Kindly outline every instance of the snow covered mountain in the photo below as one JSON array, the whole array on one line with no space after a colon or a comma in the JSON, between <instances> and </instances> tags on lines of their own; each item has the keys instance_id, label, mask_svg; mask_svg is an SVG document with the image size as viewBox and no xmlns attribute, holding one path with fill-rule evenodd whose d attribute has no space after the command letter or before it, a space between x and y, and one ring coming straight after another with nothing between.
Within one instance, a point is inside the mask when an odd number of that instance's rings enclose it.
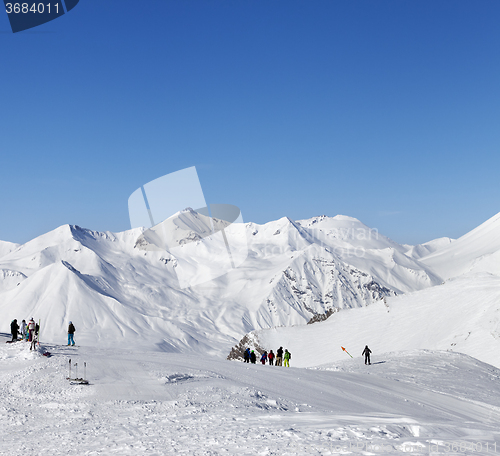
<instances>
[{"instance_id":1,"label":"snow covered mountain","mask_svg":"<svg viewBox=\"0 0 500 456\"><path fill-rule=\"evenodd\" d=\"M19 247L19 244L17 244L9 242L4 241L0 241L0 258L2 257Z\"/></svg>"},{"instance_id":2,"label":"snow covered mountain","mask_svg":"<svg viewBox=\"0 0 500 456\"><path fill-rule=\"evenodd\" d=\"M420 261L426 265L438 275L445 279L455 277L470 272L488 272L496 274L500 274L500 212L476 228L448 245L420 258Z\"/></svg>"},{"instance_id":3,"label":"snow covered mountain","mask_svg":"<svg viewBox=\"0 0 500 456\"><path fill-rule=\"evenodd\" d=\"M372 360L380 361L390 352L424 349L458 351L500 368L500 277L492 274L482 273L458 277L442 285L396 297L362 308L351 309L333 314L327 321L305 326L287 327L257 330L246 335L244 344L261 349L276 349L282 346L293 353L294 365L298 367L307 367L340 361L349 357L340 347L345 347L352 356L360 358L364 346L368 344L373 353Z\"/></svg>"},{"instance_id":4,"label":"snow covered mountain","mask_svg":"<svg viewBox=\"0 0 500 456\"><path fill-rule=\"evenodd\" d=\"M109 345L134 340L136 345L154 346L163 351L201 350L211 353L223 354L246 333L255 329L305 324L311 320L342 309L366 306L390 296L422 289L440 283L442 279L417 260L405 254L409 247L399 245L353 218L341 216L331 218L323 216L296 222L286 218L262 225L248 223L240 233L241 238L233 237L232 242L246 244L249 256L241 266L214 280L188 288L180 288L175 270L182 259L196 267L192 257L183 253L200 242L194 238L188 243L181 237L172 240L180 247L170 252L143 248L145 230L139 229L118 233L103 233L66 225L20 246L8 244L0 258L0 310L5 316L5 326L13 319L42 319L42 338L51 342L63 340L68 320L72 320L77 328L76 338L80 343ZM196 227L195 212L187 210L176 215L186 227Z\"/></svg>"},{"instance_id":5,"label":"snow covered mountain","mask_svg":"<svg viewBox=\"0 0 500 456\"><path fill-rule=\"evenodd\" d=\"M379 355L394 351L420 349L460 351L490 364L500 367L500 263L500 214L498 214L457 240L443 238L407 249L406 255L415 258L447 282L440 285L394 297L388 297L383 301L364 308L353 309L330 316L325 322L303 327L263 329L249 332L231 352L229 358L239 358L245 346L251 346L260 351L285 346L294 353L297 366L312 366L329 362L336 362L348 355L339 348L344 345L355 356L359 356L365 344L369 344L373 351Z\"/></svg>"}]
</instances>

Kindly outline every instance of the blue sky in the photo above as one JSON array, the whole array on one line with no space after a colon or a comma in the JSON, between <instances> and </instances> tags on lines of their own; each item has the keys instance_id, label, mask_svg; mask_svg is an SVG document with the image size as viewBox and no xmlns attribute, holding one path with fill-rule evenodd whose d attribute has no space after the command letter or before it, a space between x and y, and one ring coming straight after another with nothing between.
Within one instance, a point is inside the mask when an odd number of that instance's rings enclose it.
<instances>
[{"instance_id":1,"label":"blue sky","mask_svg":"<svg viewBox=\"0 0 500 456\"><path fill-rule=\"evenodd\" d=\"M63 17L28 31L12 34L6 14L0 14L0 190L1 200L0 239L21 243L66 223L97 230L121 231L130 228L127 199L134 190L157 177L196 165L207 202L239 205L245 221L264 223L284 216L299 219L320 215L350 214L400 243L418 243L442 236L458 237L500 211L499 167L500 163L500 2L494 1L228 0L81 0L78 6Z\"/></svg>"}]
</instances>

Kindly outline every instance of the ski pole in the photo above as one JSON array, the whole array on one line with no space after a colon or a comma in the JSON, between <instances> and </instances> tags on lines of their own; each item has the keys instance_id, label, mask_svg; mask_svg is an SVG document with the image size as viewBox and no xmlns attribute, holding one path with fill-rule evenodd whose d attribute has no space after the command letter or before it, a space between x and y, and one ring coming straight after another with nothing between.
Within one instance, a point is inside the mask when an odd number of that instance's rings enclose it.
<instances>
[{"instance_id":1,"label":"ski pole","mask_svg":"<svg viewBox=\"0 0 500 456\"><path fill-rule=\"evenodd\" d=\"M75 379L78 379L78 363L75 363L75 371L76 369Z\"/></svg>"},{"instance_id":2,"label":"ski pole","mask_svg":"<svg viewBox=\"0 0 500 456\"><path fill-rule=\"evenodd\" d=\"M84 381L86 378L86 362L84 362Z\"/></svg>"},{"instance_id":3,"label":"ski pole","mask_svg":"<svg viewBox=\"0 0 500 456\"><path fill-rule=\"evenodd\" d=\"M69 359L69 375L68 379L71 379L71 359Z\"/></svg>"},{"instance_id":4,"label":"ski pole","mask_svg":"<svg viewBox=\"0 0 500 456\"><path fill-rule=\"evenodd\" d=\"M350 354L345 348L341 346L342 350L348 354L351 358L353 358L351 354L350 356Z\"/></svg>"}]
</instances>

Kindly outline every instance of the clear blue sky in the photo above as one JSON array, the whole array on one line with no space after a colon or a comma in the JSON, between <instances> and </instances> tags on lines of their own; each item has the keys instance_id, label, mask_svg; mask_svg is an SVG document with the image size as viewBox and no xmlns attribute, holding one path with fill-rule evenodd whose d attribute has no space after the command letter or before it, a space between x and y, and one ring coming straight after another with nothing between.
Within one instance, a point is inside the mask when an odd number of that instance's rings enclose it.
<instances>
[{"instance_id":1,"label":"clear blue sky","mask_svg":"<svg viewBox=\"0 0 500 456\"><path fill-rule=\"evenodd\" d=\"M11 34L6 13L0 14L0 239L21 243L66 223L97 230L123 231L129 228L127 199L136 188L158 177L195 164L208 202L235 204L242 209L244 220L262 223L285 216L298 219L321 215L350 214L400 243L417 243L443 236L458 237L500 211L500 2L496 0L471 1L335 0L81 0L78 6L63 17L29 31Z\"/></svg>"}]
</instances>

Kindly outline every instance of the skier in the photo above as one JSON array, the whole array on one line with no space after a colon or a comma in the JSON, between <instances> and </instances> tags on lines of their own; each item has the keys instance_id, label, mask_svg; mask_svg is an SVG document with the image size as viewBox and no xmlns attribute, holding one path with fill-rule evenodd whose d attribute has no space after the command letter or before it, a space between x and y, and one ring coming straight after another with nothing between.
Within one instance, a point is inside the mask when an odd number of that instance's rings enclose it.
<instances>
[{"instance_id":1,"label":"skier","mask_svg":"<svg viewBox=\"0 0 500 456\"><path fill-rule=\"evenodd\" d=\"M283 347L281 347L277 350L276 357L276 366L282 366L283 351Z\"/></svg>"},{"instance_id":2,"label":"skier","mask_svg":"<svg viewBox=\"0 0 500 456\"><path fill-rule=\"evenodd\" d=\"M268 353L269 365L273 365L274 356L275 356L272 350L271 349L269 355Z\"/></svg>"},{"instance_id":3,"label":"skier","mask_svg":"<svg viewBox=\"0 0 500 456\"><path fill-rule=\"evenodd\" d=\"M72 321L69 322L68 333L68 346L71 344L73 346L75 345L74 338L74 334L76 330L72 322Z\"/></svg>"},{"instance_id":4,"label":"skier","mask_svg":"<svg viewBox=\"0 0 500 456\"><path fill-rule=\"evenodd\" d=\"M17 323L17 319L14 319L11 323L11 330L12 338L12 342L17 341L18 335L19 326Z\"/></svg>"},{"instance_id":5,"label":"skier","mask_svg":"<svg viewBox=\"0 0 500 456\"><path fill-rule=\"evenodd\" d=\"M267 355L267 351L264 351L264 352L261 357L261 362L264 366L266 362L268 357Z\"/></svg>"},{"instance_id":6,"label":"skier","mask_svg":"<svg viewBox=\"0 0 500 456\"><path fill-rule=\"evenodd\" d=\"M251 349L247 348L244 353L244 361L245 363L249 363L250 361L250 350Z\"/></svg>"},{"instance_id":7,"label":"skier","mask_svg":"<svg viewBox=\"0 0 500 456\"><path fill-rule=\"evenodd\" d=\"M23 318L21 325L21 337L23 341L26 340L27 326L27 324L25 320Z\"/></svg>"},{"instance_id":8,"label":"skier","mask_svg":"<svg viewBox=\"0 0 500 456\"><path fill-rule=\"evenodd\" d=\"M38 340L38 335L39 325L37 324L35 324L34 334L33 332L32 337L30 348L30 352L32 350L36 350L36 344Z\"/></svg>"},{"instance_id":9,"label":"skier","mask_svg":"<svg viewBox=\"0 0 500 456\"><path fill-rule=\"evenodd\" d=\"M364 354L365 358L365 364L371 365L370 358L371 351L368 347L368 345L366 345L362 353L362 357Z\"/></svg>"},{"instance_id":10,"label":"skier","mask_svg":"<svg viewBox=\"0 0 500 456\"><path fill-rule=\"evenodd\" d=\"M256 362L256 355L253 349L251 352L250 358L251 360L252 365L253 364L257 363Z\"/></svg>"},{"instance_id":11,"label":"skier","mask_svg":"<svg viewBox=\"0 0 500 456\"><path fill-rule=\"evenodd\" d=\"M33 317L32 317L29 322L28 325L28 341L31 342L33 341L35 332L35 323Z\"/></svg>"},{"instance_id":12,"label":"skier","mask_svg":"<svg viewBox=\"0 0 500 456\"><path fill-rule=\"evenodd\" d=\"M284 361L284 367L290 367L289 365L289 361L291 358L291 353L286 349L285 348Z\"/></svg>"}]
</instances>

